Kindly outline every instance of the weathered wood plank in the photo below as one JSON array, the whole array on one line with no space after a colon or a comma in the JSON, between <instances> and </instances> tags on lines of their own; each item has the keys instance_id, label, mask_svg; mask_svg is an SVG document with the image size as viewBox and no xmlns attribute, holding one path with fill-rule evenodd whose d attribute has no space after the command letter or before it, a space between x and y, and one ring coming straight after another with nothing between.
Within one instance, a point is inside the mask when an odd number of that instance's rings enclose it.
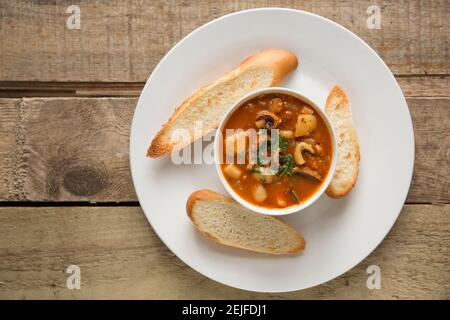
<instances>
[{"instance_id":1,"label":"weathered wood plank","mask_svg":"<svg viewBox=\"0 0 450 320\"><path fill-rule=\"evenodd\" d=\"M0 81L0 98L44 97L80 97L87 96L104 97L127 96L139 96L144 86L145 82L46 82L12 81ZM442 84L442 80L437 82L437 87L431 91L433 95L439 94ZM423 87L419 84L415 85L419 87Z\"/></svg>"},{"instance_id":2,"label":"weathered wood plank","mask_svg":"<svg viewBox=\"0 0 450 320\"><path fill-rule=\"evenodd\" d=\"M15 175L11 175L11 168L15 167L14 163L20 163L19 157L20 157L19 145L21 145L21 141L24 137L20 133L20 119L21 115L19 111L21 109L20 105L22 101L18 99L0 99L0 137L1 135L0 144L0 199L11 199L15 197L25 197L21 195L19 189L24 189L19 185L22 180L22 170L18 169ZM17 190L16 195L13 195L12 190Z\"/></svg>"},{"instance_id":3,"label":"weathered wood plank","mask_svg":"<svg viewBox=\"0 0 450 320\"><path fill-rule=\"evenodd\" d=\"M5 100L1 99L1 123L5 122L9 127L7 144L2 144L2 157L0 167L6 183L0 187L1 198L9 200L82 200L101 201L102 198L107 201L136 200L130 178L128 154L128 143L130 126L136 99L124 99L102 98L91 99L52 98L48 99L26 99L22 100L12 99L10 104L5 104ZM3 120L3 111L9 116Z\"/></svg>"},{"instance_id":4,"label":"weathered wood plank","mask_svg":"<svg viewBox=\"0 0 450 320\"><path fill-rule=\"evenodd\" d=\"M223 299L277 299L281 298L294 299L367 298L388 299L403 298L450 299L450 256L448 250L450 246L450 205L406 205L396 224L382 244L363 262L343 276L315 288L284 294L258 294L235 289L217 283L202 276L185 265L166 248L151 229L140 209L136 207L65 207L40 208L0 207L0 299L95 298L118 299L122 298ZM63 271L71 264L80 265L82 278L80 290L67 290L66 285L67 274ZM368 290L366 286L367 275L366 268L373 263L381 267L381 290Z\"/></svg>"},{"instance_id":5,"label":"weathered wood plank","mask_svg":"<svg viewBox=\"0 0 450 320\"><path fill-rule=\"evenodd\" d=\"M107 97L130 96L139 96L143 88L145 83L141 82L62 82L39 82L17 81L0 81L0 98L44 97ZM397 76L396 78L406 97L450 97L450 76Z\"/></svg>"},{"instance_id":6,"label":"weathered wood plank","mask_svg":"<svg viewBox=\"0 0 450 320\"><path fill-rule=\"evenodd\" d=\"M402 90L405 97L450 97L450 76L433 76L413 77L409 76L405 77L399 76L396 78Z\"/></svg>"},{"instance_id":7,"label":"weathered wood plank","mask_svg":"<svg viewBox=\"0 0 450 320\"><path fill-rule=\"evenodd\" d=\"M136 198L130 176L128 148L130 125L136 102L135 98L26 98L24 99L0 99L0 126L5 138L0 143L0 171L4 183L0 184L0 201L92 201L96 202L121 201L135 201ZM449 185L450 111L450 98L433 99L409 98L408 102L414 123L416 146L416 160L413 181L407 202L420 203L450 203Z\"/></svg>"},{"instance_id":8,"label":"weathered wood plank","mask_svg":"<svg viewBox=\"0 0 450 320\"><path fill-rule=\"evenodd\" d=\"M428 99L412 98L407 100L413 121L415 140L415 164L413 178L407 202L436 203L449 203L450 197L450 119L450 99Z\"/></svg>"},{"instance_id":9,"label":"weathered wood plank","mask_svg":"<svg viewBox=\"0 0 450 320\"><path fill-rule=\"evenodd\" d=\"M258 7L288 7L306 10L329 18L347 27L369 43L381 56L396 74L450 74L449 51L450 18L448 0L410 0L382 2L381 6L381 30L370 30L367 26L367 8L374 2L369 0L352 0L292 1L288 0L178 1L144 1L132 0L122 1L82 0L77 2L81 11L81 30L70 30L65 26L69 15L66 10L74 1L62 0L49 2L20 0L16 1L0 0L0 81L144 81L157 63L172 46L195 28L215 18L231 12Z\"/></svg>"}]
</instances>

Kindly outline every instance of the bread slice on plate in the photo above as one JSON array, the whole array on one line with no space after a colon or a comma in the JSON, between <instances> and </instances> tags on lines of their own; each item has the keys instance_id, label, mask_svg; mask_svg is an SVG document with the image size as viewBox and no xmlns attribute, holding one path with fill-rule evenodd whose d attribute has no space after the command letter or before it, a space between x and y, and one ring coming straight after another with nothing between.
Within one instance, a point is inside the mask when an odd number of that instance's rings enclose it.
<instances>
[{"instance_id":1,"label":"bread slice on plate","mask_svg":"<svg viewBox=\"0 0 450 320\"><path fill-rule=\"evenodd\" d=\"M200 138L194 129L194 121L203 121L203 136L217 128L220 121L228 109L240 98L254 90L276 85L289 73L297 68L298 62L297 58L292 52L276 49L270 49L258 53L244 60L238 68L201 89L183 102L155 136L148 149L147 156L153 158L159 157L169 153L174 149L179 149ZM178 129L189 130L190 138L186 139L177 134Z\"/></svg>"},{"instance_id":2,"label":"bread slice on plate","mask_svg":"<svg viewBox=\"0 0 450 320\"><path fill-rule=\"evenodd\" d=\"M291 226L276 217L258 214L251 211L245 208L230 198L209 190L200 190L191 194L187 201L187 214L195 226L208 238L224 245L272 255L288 255L300 253L305 249L306 242L302 235Z\"/></svg>"},{"instance_id":3,"label":"bread slice on plate","mask_svg":"<svg viewBox=\"0 0 450 320\"><path fill-rule=\"evenodd\" d=\"M326 102L325 111L329 118L335 131L338 149L338 157L335 172L330 184L326 191L327 195L333 198L343 197L351 191L356 182L358 176L359 168L360 155L358 138L353 124L352 113L348 97L340 86L336 86L332 88Z\"/></svg>"}]
</instances>

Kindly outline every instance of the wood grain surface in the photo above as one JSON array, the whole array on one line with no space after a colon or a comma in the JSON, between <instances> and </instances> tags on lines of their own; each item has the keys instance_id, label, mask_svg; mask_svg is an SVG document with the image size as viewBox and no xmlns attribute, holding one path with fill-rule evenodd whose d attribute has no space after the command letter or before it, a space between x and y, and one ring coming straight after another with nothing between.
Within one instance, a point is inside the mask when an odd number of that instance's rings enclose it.
<instances>
[{"instance_id":1,"label":"wood grain surface","mask_svg":"<svg viewBox=\"0 0 450 320\"><path fill-rule=\"evenodd\" d=\"M450 194L449 190L450 144L450 5L448 0L342 0L233 0L229 1L97 0L14 1L0 0L0 299L106 299L111 298L176 299L377 299L450 299ZM128 143L131 120L138 97L149 74L164 55L173 45L197 27L224 14L255 7L284 7L301 9L322 15L345 26L372 46L392 70L406 97L413 122L416 146L414 177L405 207L389 235L369 257L344 275L315 288L284 294L261 294L234 289L209 280L184 264L167 249L152 230L138 205L130 177ZM381 267L383 285L379 291L366 289L367 267L373 263ZM81 290L67 290L65 269L72 264L81 266ZM66 8L73 4L79 5L81 12L81 30L68 30ZM381 30L367 29L367 7L376 3L381 9Z\"/></svg>"},{"instance_id":2,"label":"wood grain surface","mask_svg":"<svg viewBox=\"0 0 450 320\"><path fill-rule=\"evenodd\" d=\"M93 201L97 202L136 201L129 168L128 140L131 121L136 102L135 98L26 98L22 99L0 99L0 123L4 129L5 138L0 145L0 173L5 183L0 186L0 201ZM413 118L416 146L416 160L413 181L407 201L413 203L448 203L450 199L449 188L449 173L450 161L448 151L450 147L450 98L409 98L407 101Z\"/></svg>"},{"instance_id":3,"label":"wood grain surface","mask_svg":"<svg viewBox=\"0 0 450 320\"><path fill-rule=\"evenodd\" d=\"M381 29L370 30L367 26L367 8L374 2L369 0L350 0L340 1L332 0L310 1L273 0L209 1L169 1L159 0L139 1L123 0L101 1L80 0L76 4L80 6L81 30L67 30L66 21L70 15L66 13L66 8L73 4L72 0L60 1L29 1L25 0L11 1L1 0L0 5L0 53L0 80L7 81L117 81L122 82L145 81L150 72L168 50L177 42L194 29L212 19L235 11L257 7L291 7L319 14L339 23L353 31L377 51L395 74L448 74L450 70L448 44L450 32L449 5L447 0L383 1L378 2L382 14Z\"/></svg>"},{"instance_id":4,"label":"wood grain surface","mask_svg":"<svg viewBox=\"0 0 450 320\"><path fill-rule=\"evenodd\" d=\"M174 256L153 232L139 208L119 207L0 208L0 298L32 299L69 298L147 299L152 298L177 299L320 299L343 298L353 299L368 298L391 299L403 298L450 299L450 260L449 256L450 238L450 205L406 205L390 234L370 256L346 274L320 286L306 290L282 294L267 294L253 293L224 286L197 273ZM79 265L81 272L81 290L69 290L66 286L66 268L73 264ZM366 285L368 265L377 264L382 272L381 289L369 290Z\"/></svg>"},{"instance_id":5,"label":"wood grain surface","mask_svg":"<svg viewBox=\"0 0 450 320\"><path fill-rule=\"evenodd\" d=\"M123 83L119 82L45 82L19 81L0 81L0 98L35 97L105 97L128 96L139 96L144 86L144 82ZM406 97L450 97L450 76L446 75L430 76L405 76L399 75L396 78Z\"/></svg>"}]
</instances>

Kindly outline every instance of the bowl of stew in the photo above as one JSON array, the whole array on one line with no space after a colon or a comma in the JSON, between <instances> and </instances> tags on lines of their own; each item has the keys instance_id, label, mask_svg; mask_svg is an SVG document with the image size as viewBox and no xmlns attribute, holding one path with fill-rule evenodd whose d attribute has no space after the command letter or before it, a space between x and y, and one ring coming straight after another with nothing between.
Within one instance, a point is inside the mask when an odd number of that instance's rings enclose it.
<instances>
[{"instance_id":1,"label":"bowl of stew","mask_svg":"<svg viewBox=\"0 0 450 320\"><path fill-rule=\"evenodd\" d=\"M337 145L332 125L324 112L308 98L293 90L279 87L272 87L255 91L240 99L226 114L220 123L215 137L214 148L215 165L219 178L230 195L238 202L249 209L259 213L273 215L282 215L300 211L315 202L324 192L328 186L334 173L337 159Z\"/></svg>"}]
</instances>

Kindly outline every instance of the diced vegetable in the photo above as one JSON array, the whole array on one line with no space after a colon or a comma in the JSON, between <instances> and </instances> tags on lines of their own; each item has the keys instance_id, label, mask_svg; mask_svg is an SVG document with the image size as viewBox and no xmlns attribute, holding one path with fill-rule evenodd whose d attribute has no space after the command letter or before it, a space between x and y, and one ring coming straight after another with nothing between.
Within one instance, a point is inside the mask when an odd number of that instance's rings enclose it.
<instances>
[{"instance_id":1,"label":"diced vegetable","mask_svg":"<svg viewBox=\"0 0 450 320\"><path fill-rule=\"evenodd\" d=\"M281 195L280 194L277 198L277 202L278 206L282 207L286 207L287 206L287 202L285 198Z\"/></svg>"},{"instance_id":2,"label":"diced vegetable","mask_svg":"<svg viewBox=\"0 0 450 320\"><path fill-rule=\"evenodd\" d=\"M322 147L323 146L321 146L318 144L317 143L314 147L316 151L319 156L323 156L324 155L324 151Z\"/></svg>"},{"instance_id":3,"label":"diced vegetable","mask_svg":"<svg viewBox=\"0 0 450 320\"><path fill-rule=\"evenodd\" d=\"M264 119L259 119L261 120L257 120L255 123L255 124L257 128L264 128L266 125L266 120Z\"/></svg>"},{"instance_id":4,"label":"diced vegetable","mask_svg":"<svg viewBox=\"0 0 450 320\"><path fill-rule=\"evenodd\" d=\"M269 110L271 111L269 112L276 113L280 112L283 108L283 101L279 98L275 98L270 101Z\"/></svg>"},{"instance_id":5,"label":"diced vegetable","mask_svg":"<svg viewBox=\"0 0 450 320\"><path fill-rule=\"evenodd\" d=\"M267 192L263 185L259 184L255 187L253 194L254 200L257 202L263 202L267 197Z\"/></svg>"},{"instance_id":6,"label":"diced vegetable","mask_svg":"<svg viewBox=\"0 0 450 320\"><path fill-rule=\"evenodd\" d=\"M302 140L301 141L311 145L315 145L317 143L315 139L314 138L310 138L311 137L307 138L302 138Z\"/></svg>"},{"instance_id":7,"label":"diced vegetable","mask_svg":"<svg viewBox=\"0 0 450 320\"><path fill-rule=\"evenodd\" d=\"M260 172L254 172L253 174L252 172L252 177L256 180L262 183L272 183L274 179L273 180L274 176L272 175L265 175Z\"/></svg>"},{"instance_id":8,"label":"diced vegetable","mask_svg":"<svg viewBox=\"0 0 450 320\"><path fill-rule=\"evenodd\" d=\"M302 108L301 113L304 114L312 114L310 115L314 114L314 110L310 108L305 106L305 107Z\"/></svg>"},{"instance_id":9,"label":"diced vegetable","mask_svg":"<svg viewBox=\"0 0 450 320\"><path fill-rule=\"evenodd\" d=\"M239 179L242 173L242 170L237 166L233 164L230 164L226 166L225 167L223 170L224 173L229 177L233 179Z\"/></svg>"},{"instance_id":10,"label":"diced vegetable","mask_svg":"<svg viewBox=\"0 0 450 320\"><path fill-rule=\"evenodd\" d=\"M279 132L279 136L285 139L289 140L294 139L294 132L291 130L280 130Z\"/></svg>"},{"instance_id":11,"label":"diced vegetable","mask_svg":"<svg viewBox=\"0 0 450 320\"><path fill-rule=\"evenodd\" d=\"M317 120L315 116L314 115L304 114L300 114L297 119L296 127L295 132L295 137L299 137L308 135L314 131L316 129L317 125Z\"/></svg>"}]
</instances>

